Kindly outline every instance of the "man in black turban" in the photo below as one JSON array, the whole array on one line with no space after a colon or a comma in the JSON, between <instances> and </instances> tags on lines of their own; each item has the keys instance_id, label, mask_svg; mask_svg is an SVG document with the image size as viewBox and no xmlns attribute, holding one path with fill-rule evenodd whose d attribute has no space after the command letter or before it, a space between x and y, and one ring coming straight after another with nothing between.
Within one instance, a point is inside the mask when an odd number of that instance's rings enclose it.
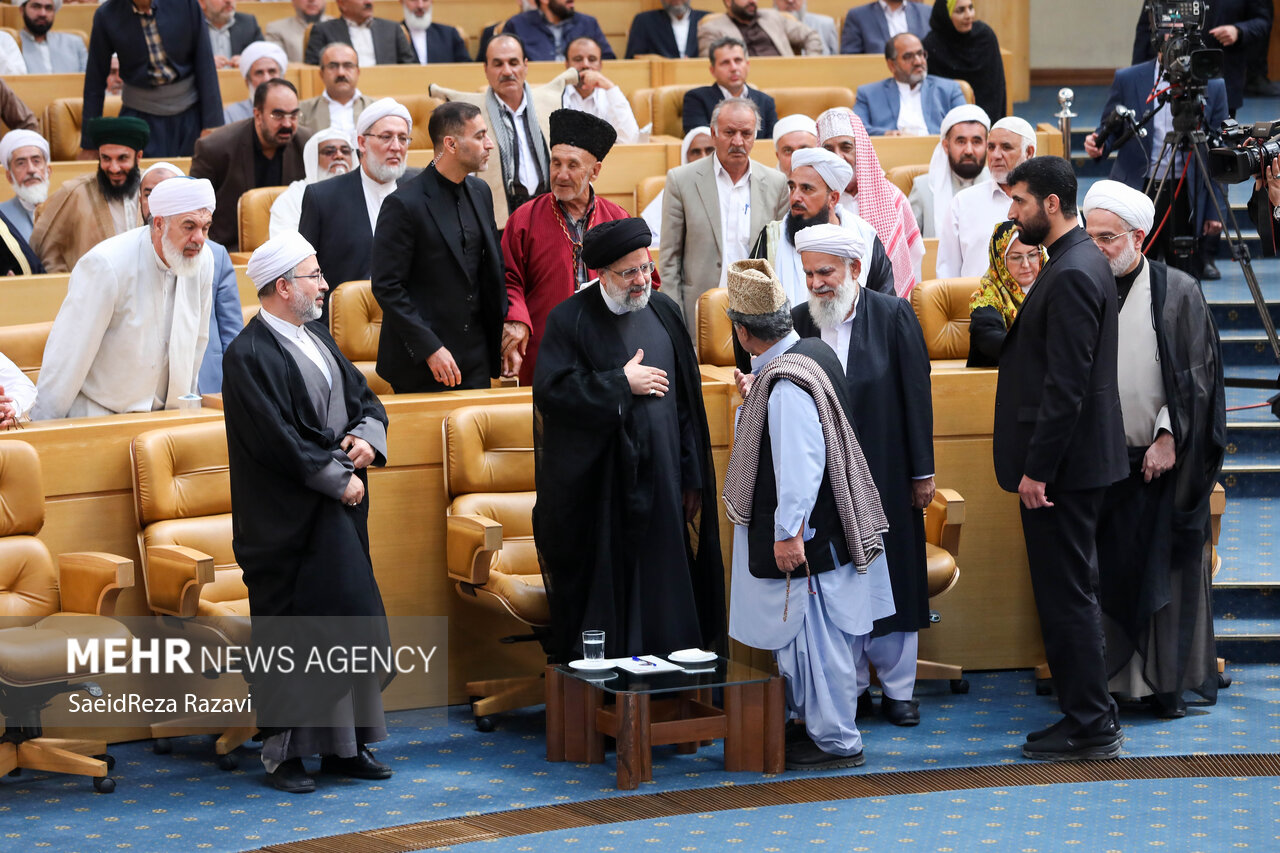
<instances>
[{"instance_id":1,"label":"man in black turban","mask_svg":"<svg viewBox=\"0 0 1280 853\"><path fill-rule=\"evenodd\" d=\"M581 656L581 631L604 629L607 657L662 653L693 647L720 651L724 643L723 569L717 528L717 489L697 361L677 304L652 288L654 267L648 248L651 237L644 219L625 218L595 226L582 239L581 260L600 275L550 311L533 380L537 500L532 521L551 611L551 655L562 662Z\"/></svg>"}]
</instances>

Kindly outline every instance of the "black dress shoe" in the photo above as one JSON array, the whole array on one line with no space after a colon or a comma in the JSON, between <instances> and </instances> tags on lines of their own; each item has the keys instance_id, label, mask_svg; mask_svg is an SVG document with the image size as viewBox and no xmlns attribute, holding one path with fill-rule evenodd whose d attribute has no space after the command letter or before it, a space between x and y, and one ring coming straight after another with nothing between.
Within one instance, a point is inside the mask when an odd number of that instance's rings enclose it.
<instances>
[{"instance_id":1,"label":"black dress shoe","mask_svg":"<svg viewBox=\"0 0 1280 853\"><path fill-rule=\"evenodd\" d=\"M1144 697L1144 701L1156 716L1163 719L1174 719L1186 717L1186 705L1181 696L1170 693L1154 694Z\"/></svg>"},{"instance_id":2,"label":"black dress shoe","mask_svg":"<svg viewBox=\"0 0 1280 853\"><path fill-rule=\"evenodd\" d=\"M896 700L885 695L881 697L880 708L880 714L891 723L897 726L914 726L919 724L920 718L917 700Z\"/></svg>"},{"instance_id":3,"label":"black dress shoe","mask_svg":"<svg viewBox=\"0 0 1280 853\"><path fill-rule=\"evenodd\" d=\"M862 749L853 755L843 756L827 753L806 737L806 740L786 745L785 766L787 770L824 770L856 767L866 763Z\"/></svg>"},{"instance_id":4,"label":"black dress shoe","mask_svg":"<svg viewBox=\"0 0 1280 853\"><path fill-rule=\"evenodd\" d=\"M785 732L784 743L788 745L809 740L806 728L803 722L793 721L786 726Z\"/></svg>"},{"instance_id":5,"label":"black dress shoe","mask_svg":"<svg viewBox=\"0 0 1280 853\"><path fill-rule=\"evenodd\" d=\"M1067 726L1069 719L1064 716L1052 725L1048 727L1033 731L1026 736L1026 741L1029 743L1041 740L1050 735L1057 733Z\"/></svg>"},{"instance_id":6,"label":"black dress shoe","mask_svg":"<svg viewBox=\"0 0 1280 853\"><path fill-rule=\"evenodd\" d=\"M300 758L291 758L280 764L275 771L267 774L267 779L275 788L288 793L309 793L314 791L316 787L313 779L308 775Z\"/></svg>"},{"instance_id":7,"label":"black dress shoe","mask_svg":"<svg viewBox=\"0 0 1280 853\"><path fill-rule=\"evenodd\" d=\"M1124 742L1124 734L1115 723L1109 724L1096 734L1080 733L1068 735L1065 728L1032 742L1025 743L1022 749L1024 757L1031 759L1053 761L1105 760L1117 758Z\"/></svg>"},{"instance_id":8,"label":"black dress shoe","mask_svg":"<svg viewBox=\"0 0 1280 853\"><path fill-rule=\"evenodd\" d=\"M855 720L861 720L875 716L876 707L874 699L869 689L863 692L858 696Z\"/></svg>"},{"instance_id":9,"label":"black dress shoe","mask_svg":"<svg viewBox=\"0 0 1280 853\"><path fill-rule=\"evenodd\" d=\"M1200 278L1204 280L1216 281L1221 279L1221 274L1214 261L1206 258L1203 262L1203 269Z\"/></svg>"},{"instance_id":10,"label":"black dress shoe","mask_svg":"<svg viewBox=\"0 0 1280 853\"><path fill-rule=\"evenodd\" d=\"M332 755L322 757L321 772L353 778L371 780L380 780L389 778L394 774L389 766L376 760L368 748L361 745L356 756L344 758Z\"/></svg>"}]
</instances>

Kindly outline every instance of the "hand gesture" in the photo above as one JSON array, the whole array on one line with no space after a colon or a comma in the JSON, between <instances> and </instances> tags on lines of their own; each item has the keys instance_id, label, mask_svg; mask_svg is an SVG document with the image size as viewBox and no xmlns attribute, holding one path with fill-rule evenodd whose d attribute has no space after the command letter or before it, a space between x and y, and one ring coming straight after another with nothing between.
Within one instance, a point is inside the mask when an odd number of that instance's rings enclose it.
<instances>
[{"instance_id":1,"label":"hand gesture","mask_svg":"<svg viewBox=\"0 0 1280 853\"><path fill-rule=\"evenodd\" d=\"M749 394L751 388L754 381L754 374L748 373L745 374L735 367L733 375L740 397L745 400Z\"/></svg>"},{"instance_id":2,"label":"hand gesture","mask_svg":"<svg viewBox=\"0 0 1280 853\"><path fill-rule=\"evenodd\" d=\"M461 375L458 367L450 352L443 346L427 357L427 363L436 381L448 387L457 386L461 381Z\"/></svg>"},{"instance_id":3,"label":"hand gesture","mask_svg":"<svg viewBox=\"0 0 1280 853\"><path fill-rule=\"evenodd\" d=\"M1144 456L1142 467L1145 482L1150 482L1173 468L1176 461L1176 454L1172 435L1168 432L1162 430L1157 439L1147 450Z\"/></svg>"},{"instance_id":4,"label":"hand gesture","mask_svg":"<svg viewBox=\"0 0 1280 853\"><path fill-rule=\"evenodd\" d=\"M1103 152L1101 148L1098 144L1098 140L1096 132L1087 135L1084 141L1084 146L1086 154L1093 159L1098 159L1103 156Z\"/></svg>"},{"instance_id":5,"label":"hand gesture","mask_svg":"<svg viewBox=\"0 0 1280 853\"><path fill-rule=\"evenodd\" d=\"M1046 483L1034 480L1024 475L1019 485L1018 492L1023 506L1028 509L1032 509L1055 506L1046 498Z\"/></svg>"},{"instance_id":6,"label":"hand gesture","mask_svg":"<svg viewBox=\"0 0 1280 853\"><path fill-rule=\"evenodd\" d=\"M345 451L357 469L365 468L373 462L375 457L375 452L370 444L365 440L354 435L348 434L343 439L340 444L341 449Z\"/></svg>"},{"instance_id":7,"label":"hand gesture","mask_svg":"<svg viewBox=\"0 0 1280 853\"><path fill-rule=\"evenodd\" d=\"M624 372L628 380L633 395L663 397L667 391L669 386L665 371L657 368L642 365L644 350L639 348L634 356L624 365Z\"/></svg>"},{"instance_id":8,"label":"hand gesture","mask_svg":"<svg viewBox=\"0 0 1280 853\"><path fill-rule=\"evenodd\" d=\"M926 478L912 481L912 506L916 509L923 509L927 508L933 499L935 491L935 482L933 476Z\"/></svg>"},{"instance_id":9,"label":"hand gesture","mask_svg":"<svg viewBox=\"0 0 1280 853\"><path fill-rule=\"evenodd\" d=\"M807 561L804 550L803 539L803 524L801 532L792 538L780 541L775 541L774 547L775 559L778 569L784 573L788 574L795 570L804 566Z\"/></svg>"},{"instance_id":10,"label":"hand gesture","mask_svg":"<svg viewBox=\"0 0 1280 853\"><path fill-rule=\"evenodd\" d=\"M501 346L502 372L503 376L513 376L518 374L522 365L523 357L525 356L530 335L530 328L522 322L504 322Z\"/></svg>"},{"instance_id":11,"label":"hand gesture","mask_svg":"<svg viewBox=\"0 0 1280 853\"><path fill-rule=\"evenodd\" d=\"M354 507L359 505L365 496L365 489L363 483L357 475L352 474L342 496L342 502L349 507Z\"/></svg>"}]
</instances>

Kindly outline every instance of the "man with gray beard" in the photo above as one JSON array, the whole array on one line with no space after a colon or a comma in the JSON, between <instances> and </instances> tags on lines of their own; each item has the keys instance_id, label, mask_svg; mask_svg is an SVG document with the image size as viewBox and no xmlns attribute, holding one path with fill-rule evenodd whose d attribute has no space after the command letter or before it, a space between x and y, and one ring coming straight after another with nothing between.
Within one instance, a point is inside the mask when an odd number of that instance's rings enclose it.
<instances>
[{"instance_id":1,"label":"man with gray beard","mask_svg":"<svg viewBox=\"0 0 1280 853\"><path fill-rule=\"evenodd\" d=\"M0 205L0 213L13 224L24 241L31 241L36 208L48 199L51 171L49 164L50 150L48 142L37 132L18 128L6 133L0 141L0 161L3 165L6 177L14 190L15 197Z\"/></svg>"},{"instance_id":2,"label":"man with gray beard","mask_svg":"<svg viewBox=\"0 0 1280 853\"><path fill-rule=\"evenodd\" d=\"M149 196L152 223L108 239L85 254L71 271L67 295L55 320L44 351L33 420L93 416L178 408L180 397L198 392L197 376L209 337L214 257L206 242L216 201L212 185L206 180L177 177L160 182Z\"/></svg>"}]
</instances>

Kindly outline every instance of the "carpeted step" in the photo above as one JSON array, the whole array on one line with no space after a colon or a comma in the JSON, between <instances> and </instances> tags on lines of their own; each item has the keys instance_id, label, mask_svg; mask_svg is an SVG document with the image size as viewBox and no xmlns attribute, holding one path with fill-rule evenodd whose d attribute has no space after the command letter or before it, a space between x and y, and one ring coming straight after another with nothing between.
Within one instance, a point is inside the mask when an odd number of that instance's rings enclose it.
<instances>
[{"instance_id":1,"label":"carpeted step","mask_svg":"<svg viewBox=\"0 0 1280 853\"><path fill-rule=\"evenodd\" d=\"M1215 618L1215 635L1218 655L1234 663L1272 663L1280 661L1280 619L1238 618L1228 616Z\"/></svg>"}]
</instances>

